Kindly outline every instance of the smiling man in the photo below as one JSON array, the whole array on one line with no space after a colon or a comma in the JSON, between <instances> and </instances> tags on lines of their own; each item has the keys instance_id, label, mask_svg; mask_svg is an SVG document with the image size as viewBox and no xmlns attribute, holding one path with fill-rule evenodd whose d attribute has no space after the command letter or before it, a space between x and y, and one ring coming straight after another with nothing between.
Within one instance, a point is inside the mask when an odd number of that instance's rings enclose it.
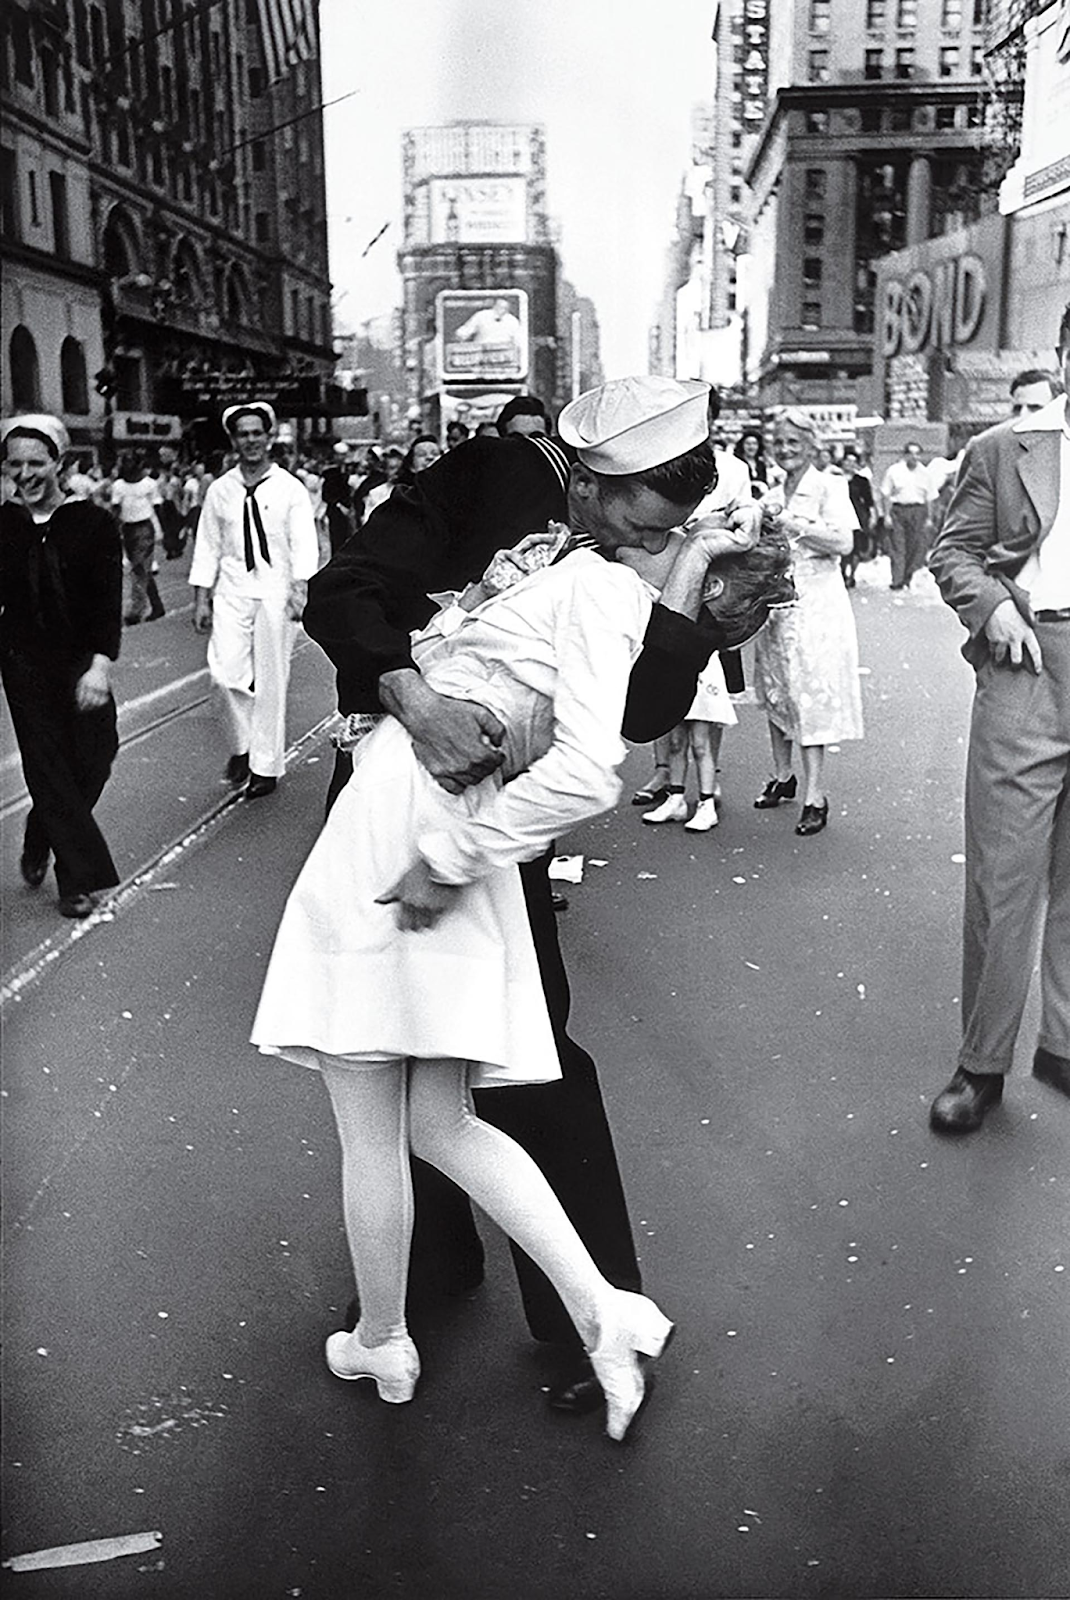
<instances>
[{"instance_id":1,"label":"smiling man","mask_svg":"<svg viewBox=\"0 0 1070 1600\"><path fill-rule=\"evenodd\" d=\"M193 625L196 631L210 633L207 664L219 700L231 754L227 768L228 781L244 785L247 800L271 794L284 771L286 698L293 645L310 578L319 563L318 541L309 493L298 479L271 460L270 450L276 427L274 410L264 401L229 407L221 418L238 454L238 464L211 483L202 506L189 578L195 594Z\"/></svg>"}]
</instances>

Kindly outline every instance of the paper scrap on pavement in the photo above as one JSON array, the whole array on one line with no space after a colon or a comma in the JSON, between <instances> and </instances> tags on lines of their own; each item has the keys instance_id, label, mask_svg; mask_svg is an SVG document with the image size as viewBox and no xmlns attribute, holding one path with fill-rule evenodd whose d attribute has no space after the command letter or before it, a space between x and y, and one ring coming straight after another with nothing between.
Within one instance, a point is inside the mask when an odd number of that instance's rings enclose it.
<instances>
[{"instance_id":1,"label":"paper scrap on pavement","mask_svg":"<svg viewBox=\"0 0 1070 1600\"><path fill-rule=\"evenodd\" d=\"M156 1550L162 1543L163 1535L160 1530L86 1541L45 1549L9 1558L2 1563L3 1568L18 1571L42 1570L83 1565Z\"/></svg>"},{"instance_id":2,"label":"paper scrap on pavement","mask_svg":"<svg viewBox=\"0 0 1070 1600\"><path fill-rule=\"evenodd\" d=\"M551 880L567 882L571 884L580 884L583 879L584 858L582 854L569 856L556 856L551 860L548 871L548 875Z\"/></svg>"}]
</instances>

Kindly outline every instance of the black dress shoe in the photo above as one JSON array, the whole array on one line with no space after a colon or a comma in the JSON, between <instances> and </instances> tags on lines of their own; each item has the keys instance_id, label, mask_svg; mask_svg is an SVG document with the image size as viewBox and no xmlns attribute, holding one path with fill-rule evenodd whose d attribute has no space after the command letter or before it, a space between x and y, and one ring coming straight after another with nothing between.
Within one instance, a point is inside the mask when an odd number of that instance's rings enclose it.
<instances>
[{"instance_id":1,"label":"black dress shoe","mask_svg":"<svg viewBox=\"0 0 1070 1600\"><path fill-rule=\"evenodd\" d=\"M1035 1054L1032 1071L1035 1078L1070 1097L1070 1059L1038 1047Z\"/></svg>"},{"instance_id":2,"label":"black dress shoe","mask_svg":"<svg viewBox=\"0 0 1070 1600\"><path fill-rule=\"evenodd\" d=\"M278 780L274 777L269 777L250 772L249 780L244 791L246 800L253 800L273 793L277 787Z\"/></svg>"},{"instance_id":3,"label":"black dress shoe","mask_svg":"<svg viewBox=\"0 0 1070 1600\"><path fill-rule=\"evenodd\" d=\"M604 1404L604 1395L588 1356L579 1351L547 1391L547 1404L554 1410L576 1415L586 1414L596 1410Z\"/></svg>"},{"instance_id":4,"label":"black dress shoe","mask_svg":"<svg viewBox=\"0 0 1070 1600\"><path fill-rule=\"evenodd\" d=\"M758 797L752 802L756 809L768 809L777 807L782 800L790 800L795 797L797 789L797 778L793 773L788 779L781 781L774 777L767 781Z\"/></svg>"},{"instance_id":5,"label":"black dress shoe","mask_svg":"<svg viewBox=\"0 0 1070 1600\"><path fill-rule=\"evenodd\" d=\"M33 888L39 887L42 883L47 872L51 853L46 849L43 855L38 856L24 848L20 858L19 866L21 875L26 884Z\"/></svg>"},{"instance_id":6,"label":"black dress shoe","mask_svg":"<svg viewBox=\"0 0 1070 1600\"><path fill-rule=\"evenodd\" d=\"M1003 1090L1003 1074L973 1074L959 1067L946 1088L934 1101L930 1109L930 1125L935 1131L951 1134L968 1133L980 1128L989 1109L1001 1102Z\"/></svg>"},{"instance_id":7,"label":"black dress shoe","mask_svg":"<svg viewBox=\"0 0 1070 1600\"><path fill-rule=\"evenodd\" d=\"M63 896L59 899L58 908L62 916L73 919L83 919L91 915L95 908L95 902L87 892Z\"/></svg>"},{"instance_id":8,"label":"black dress shoe","mask_svg":"<svg viewBox=\"0 0 1070 1600\"><path fill-rule=\"evenodd\" d=\"M568 909L569 903L567 896L554 890L551 894L551 904L555 912L562 912Z\"/></svg>"},{"instance_id":9,"label":"black dress shoe","mask_svg":"<svg viewBox=\"0 0 1070 1600\"><path fill-rule=\"evenodd\" d=\"M226 780L235 786L240 786L248 780L250 771L249 766L249 758L247 753L232 755L228 761L226 769Z\"/></svg>"},{"instance_id":10,"label":"black dress shoe","mask_svg":"<svg viewBox=\"0 0 1070 1600\"><path fill-rule=\"evenodd\" d=\"M828 802L827 797L820 806L810 805L804 805L799 821L794 830L797 836L807 836L818 833L826 827L828 818Z\"/></svg>"},{"instance_id":11,"label":"black dress shoe","mask_svg":"<svg viewBox=\"0 0 1070 1600\"><path fill-rule=\"evenodd\" d=\"M632 806L658 806L668 797L669 790L667 785L663 784L659 786L639 788L633 795L631 801Z\"/></svg>"}]
</instances>

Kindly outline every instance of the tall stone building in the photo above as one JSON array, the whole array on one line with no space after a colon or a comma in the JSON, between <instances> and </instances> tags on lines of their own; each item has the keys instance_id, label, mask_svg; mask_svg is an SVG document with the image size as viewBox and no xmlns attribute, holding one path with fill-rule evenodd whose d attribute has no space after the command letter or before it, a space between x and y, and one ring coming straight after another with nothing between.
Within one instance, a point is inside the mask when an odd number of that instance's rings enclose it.
<instances>
[{"instance_id":1,"label":"tall stone building","mask_svg":"<svg viewBox=\"0 0 1070 1600\"><path fill-rule=\"evenodd\" d=\"M306 31L269 71L259 0L10 0L3 13L0 66L3 76L2 171L4 410L44 407L62 416L79 442L161 441L187 434L198 449L217 439L219 408L250 390L278 398L280 411L311 433L327 429L324 384L333 368L316 0L296 8Z\"/></svg>"},{"instance_id":2,"label":"tall stone building","mask_svg":"<svg viewBox=\"0 0 1070 1600\"><path fill-rule=\"evenodd\" d=\"M779 0L769 9L768 110L745 171L752 202L748 296L748 362L761 404L803 403L823 408L827 421L848 426L858 409L870 408L878 259L889 252L970 223L996 201L984 188L983 79L987 0Z\"/></svg>"},{"instance_id":3,"label":"tall stone building","mask_svg":"<svg viewBox=\"0 0 1070 1600\"><path fill-rule=\"evenodd\" d=\"M410 424L437 429L455 416L472 426L493 416L513 393L535 392L554 409L559 402L558 255L551 238L545 198L545 139L541 126L484 122L457 122L409 130L404 137L404 242L397 258L403 282L402 339Z\"/></svg>"}]
</instances>

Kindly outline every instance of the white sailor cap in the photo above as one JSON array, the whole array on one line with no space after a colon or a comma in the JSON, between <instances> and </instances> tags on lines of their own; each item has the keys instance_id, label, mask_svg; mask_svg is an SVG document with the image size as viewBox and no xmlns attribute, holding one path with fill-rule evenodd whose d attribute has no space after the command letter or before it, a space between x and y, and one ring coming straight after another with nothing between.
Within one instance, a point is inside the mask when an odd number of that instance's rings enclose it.
<instances>
[{"instance_id":1,"label":"white sailor cap","mask_svg":"<svg viewBox=\"0 0 1070 1600\"><path fill-rule=\"evenodd\" d=\"M241 415L250 414L262 416L268 433L273 433L277 425L274 409L267 401L253 400L227 407L222 414L222 426L228 434L232 432L234 426Z\"/></svg>"},{"instance_id":2,"label":"white sailor cap","mask_svg":"<svg viewBox=\"0 0 1070 1600\"><path fill-rule=\"evenodd\" d=\"M712 386L699 379L678 380L653 374L612 380L575 398L561 411L558 422L559 437L577 449L580 461L593 471L613 477L641 472L673 459L708 440L707 406Z\"/></svg>"},{"instance_id":3,"label":"white sailor cap","mask_svg":"<svg viewBox=\"0 0 1070 1600\"><path fill-rule=\"evenodd\" d=\"M46 442L56 459L62 459L70 447L69 433L62 421L54 415L27 413L5 418L0 426L0 442L5 443L11 434L27 434L36 436Z\"/></svg>"}]
</instances>

